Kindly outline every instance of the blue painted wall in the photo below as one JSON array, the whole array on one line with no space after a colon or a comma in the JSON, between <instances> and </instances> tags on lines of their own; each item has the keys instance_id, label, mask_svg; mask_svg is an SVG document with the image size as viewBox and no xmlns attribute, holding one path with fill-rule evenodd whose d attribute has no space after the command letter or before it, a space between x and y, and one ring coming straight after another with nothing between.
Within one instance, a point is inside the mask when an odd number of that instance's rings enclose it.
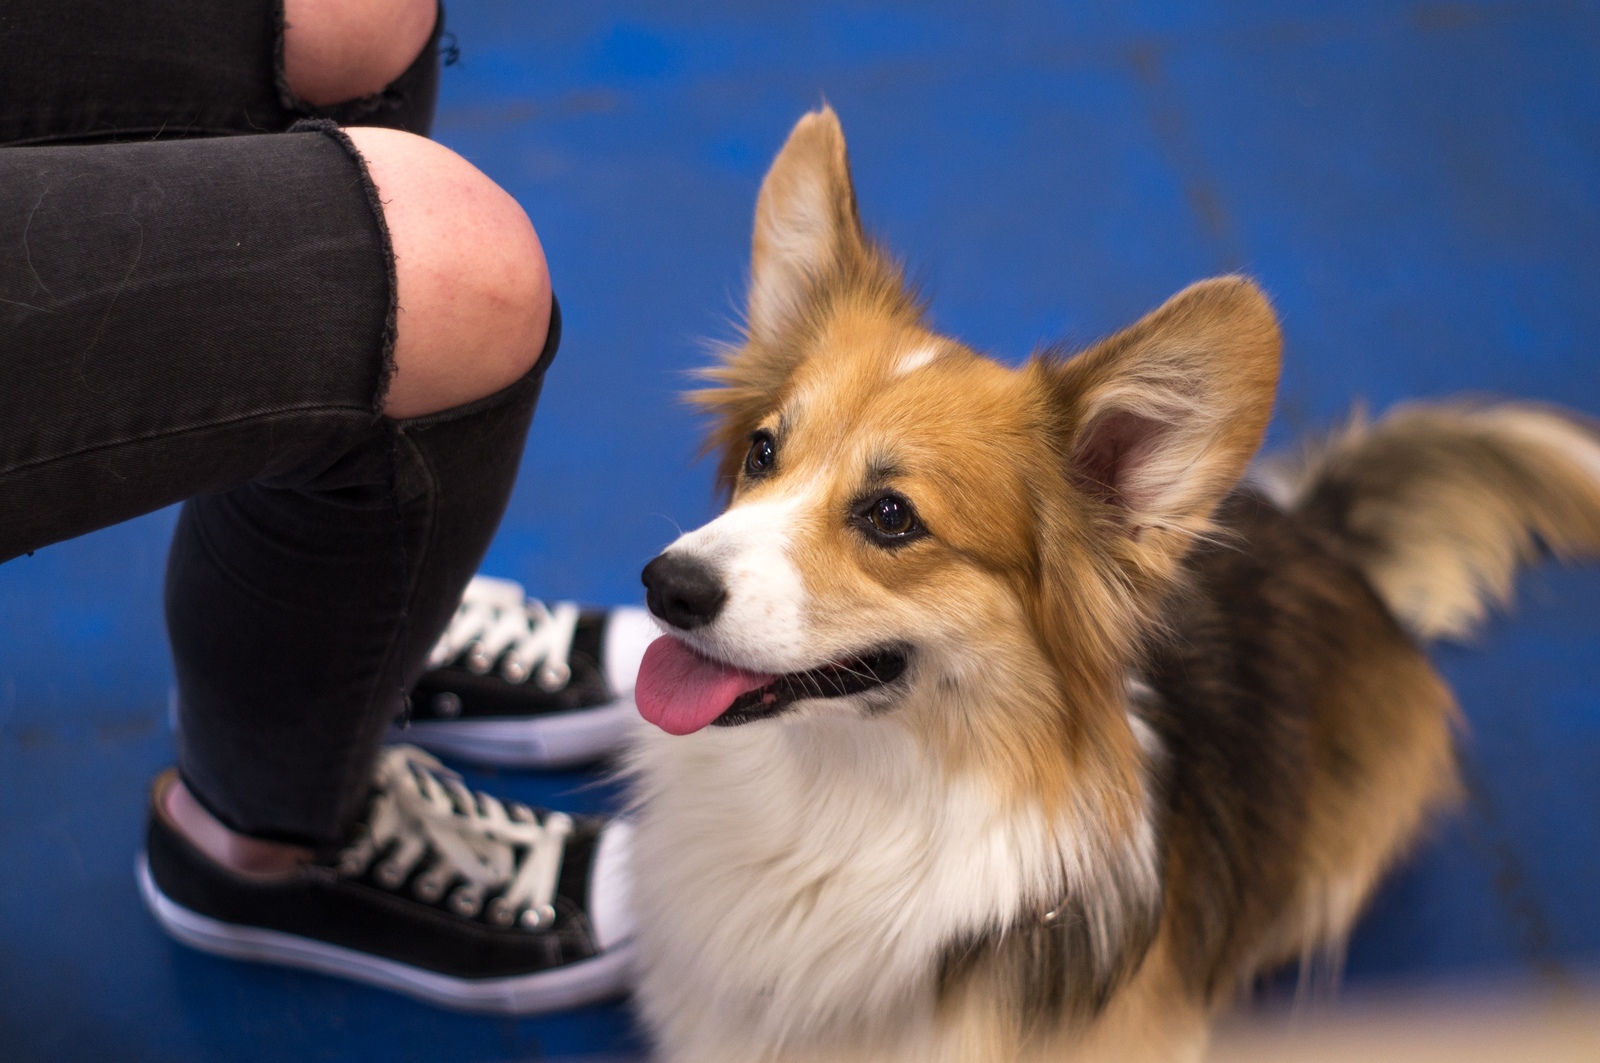
<instances>
[{"instance_id":1,"label":"blue painted wall","mask_svg":"<svg viewBox=\"0 0 1600 1063\"><path fill-rule=\"evenodd\" d=\"M906 258L931 295L937 325L1008 359L1052 339L1087 340L1125 323L1192 279L1233 268L1253 272L1272 293L1286 322L1287 362L1274 441L1328 424L1359 397L1380 408L1398 399L1469 391L1540 397L1600 415L1600 15L1596 3L1172 2L1054 4L1031 2L529 4L520 0L455 0L448 16L462 59L445 72L437 135L509 189L528 209L545 242L568 321L510 511L485 567L548 595L614 603L637 598L637 570L667 539L711 515L709 468L693 463L697 430L673 396L706 358L703 338L727 338L743 286L749 217L760 175L796 116L826 97L843 115L866 223ZM172 756L164 710L169 672L158 607L168 511L0 566L0 1027L0 1058L23 1060L531 1059L634 1051L639 1043L620 1007L522 1023L452 1015L316 976L235 965L188 953L162 939L139 907L131 877L147 779ZM1473 799L1385 889L1350 950L1349 978L1443 978L1506 970L1557 980L1600 956L1600 571L1539 570L1524 582L1513 617L1495 622L1476 646L1437 654L1467 709ZM526 799L601 808L615 795L573 776L473 778Z\"/></svg>"}]
</instances>

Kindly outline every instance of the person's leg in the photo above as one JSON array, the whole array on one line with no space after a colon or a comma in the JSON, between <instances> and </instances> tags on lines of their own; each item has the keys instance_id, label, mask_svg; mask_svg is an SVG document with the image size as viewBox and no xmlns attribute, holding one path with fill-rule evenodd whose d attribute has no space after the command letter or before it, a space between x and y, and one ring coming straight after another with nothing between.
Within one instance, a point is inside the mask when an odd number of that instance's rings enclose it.
<instances>
[{"instance_id":1,"label":"person's leg","mask_svg":"<svg viewBox=\"0 0 1600 1063\"><path fill-rule=\"evenodd\" d=\"M184 770L202 798L243 829L330 843L352 813L377 741L453 609L498 520L518 464L550 313L549 284L537 239L518 205L447 149L408 135L379 130L357 134L382 184L369 191L354 158L329 135L0 151L0 177L13 193L0 208L0 425L0 559L198 494L180 524L171 576L175 643L184 702ZM245 777L194 752L204 747L263 765L259 796L235 796ZM266 736L278 734L283 766L259 759ZM391 288L384 221L401 256ZM314 736L332 747L324 756L304 756Z\"/></svg>"},{"instance_id":2,"label":"person's leg","mask_svg":"<svg viewBox=\"0 0 1600 1063\"><path fill-rule=\"evenodd\" d=\"M283 0L282 80L291 95L313 107L325 108L379 94L403 76L435 35L438 8L436 0Z\"/></svg>"},{"instance_id":3,"label":"person's leg","mask_svg":"<svg viewBox=\"0 0 1600 1063\"><path fill-rule=\"evenodd\" d=\"M387 418L406 419L441 413L508 388L533 369L529 353L543 350L549 330L551 303L549 278L539 240L521 207L456 154L407 134L379 128L355 128L346 132L364 159L393 244L398 305L393 376L380 404ZM169 571L169 620L182 670L219 673L219 698L183 700L188 733L210 734L210 740L185 741L189 775L239 781L234 769L241 760L288 787L302 771L288 771L280 755L262 764L253 753L264 745L300 760L304 730L282 720L273 707L306 695L260 679L259 669L239 668L227 653L219 661L211 644L188 653L198 631L212 639L216 616L228 627L263 617L267 631L223 631L221 641L244 646L258 640L271 647L266 668L306 663L305 650L282 646L281 615L265 616L249 602L195 601L209 568L195 559L191 543L208 521L224 544L234 540L225 525L245 507L237 500L195 500L186 512ZM313 857L310 848L234 830L210 813L181 779L167 791L167 812L196 845L222 865L241 872L280 871ZM381 710L373 720L354 719L313 694L303 707L326 722L347 720L359 735L353 780L296 799L324 802L331 813L347 812L351 795L363 789L370 767L371 733L386 723ZM239 693L227 691L236 684L248 691L266 687L274 692L250 735L240 735ZM333 655L355 667L359 659L336 633L313 624L314 659ZM453 506L479 527L497 523L503 499L479 509L452 496ZM298 583L307 611L326 615L326 586L320 580ZM327 692L354 705L373 699L371 690L350 691L347 676ZM345 593L339 604L372 609L372 604ZM268 566L284 555L270 544L263 554ZM268 795L253 802L282 809L281 797ZM416 661L411 662L400 689L415 681ZM330 557L334 569L344 569L347 558ZM488 453L496 448L485 438L475 441ZM346 514L336 511L332 522L342 525ZM238 748L252 751L242 758L229 754ZM271 741L276 730L288 741Z\"/></svg>"},{"instance_id":4,"label":"person's leg","mask_svg":"<svg viewBox=\"0 0 1600 1063\"><path fill-rule=\"evenodd\" d=\"M549 283L537 237L516 203L448 150L399 132L355 130L353 136L367 161L394 242L399 302L394 379L381 403L388 419L335 467L306 478L265 480L187 503L175 537L168 573L168 617L180 687L180 765L184 781L221 822L242 834L315 846L336 845L362 807L377 749L488 545L509 496L539 381L528 373L544 344L550 307Z\"/></svg>"},{"instance_id":5,"label":"person's leg","mask_svg":"<svg viewBox=\"0 0 1600 1063\"><path fill-rule=\"evenodd\" d=\"M431 0L231 0L227 5L183 0L152 7L98 0L64 0L44 6L24 0L0 0L0 143L81 143L278 131L299 117L318 114L348 124L379 125L426 134L431 126L440 62L441 9ZM481 580L470 585L432 667L419 682L410 738L438 752L508 766L556 767L589 761L618 749L633 718L631 691L639 657L654 633L647 614L636 608L600 610L559 602L548 608L505 581Z\"/></svg>"},{"instance_id":6,"label":"person's leg","mask_svg":"<svg viewBox=\"0 0 1600 1063\"><path fill-rule=\"evenodd\" d=\"M282 0L278 77L280 104L297 117L325 117L344 124L397 129L426 136L431 131L438 86L444 14L440 0Z\"/></svg>"},{"instance_id":7,"label":"person's leg","mask_svg":"<svg viewBox=\"0 0 1600 1063\"><path fill-rule=\"evenodd\" d=\"M186 497L169 568L169 613L180 688L180 766L201 817L180 824L169 776L158 782L140 880L147 903L168 931L199 948L339 971L447 1002L515 1011L571 1003L615 990L626 971L620 865L626 830L462 796L417 751L378 745L474 569L504 507L557 327L539 247L518 207L458 159L418 138L357 133L383 185L371 186L352 144L329 129L298 134L169 143L0 149L0 278L0 560ZM208 855L207 824L247 839L303 844L320 866L260 880Z\"/></svg>"},{"instance_id":8,"label":"person's leg","mask_svg":"<svg viewBox=\"0 0 1600 1063\"><path fill-rule=\"evenodd\" d=\"M536 240L515 205L453 156L409 139L358 132L395 214L390 221L353 157L315 136L174 145L159 157L147 142L82 151L0 149L0 184L20 194L0 206L0 340L0 489L0 560L200 491L182 515L169 582L182 696L181 760L214 785L158 779L139 880L151 910L174 936L205 949L338 971L449 1003L516 1011L578 1002L612 990L625 971L626 914L619 906L626 831L477 798L439 808L440 766L404 746L377 756L375 735L397 707L496 523L558 328ZM277 126L218 88L218 77L182 77L195 54L239 74L238 50L181 48L150 68L177 75L177 99L123 77L96 99L73 80L59 112L0 91L0 141L26 139L12 128L19 115L43 143L188 136ZM402 77L375 95L322 110L425 130L431 116L438 30ZM281 837L311 843L323 866L262 881L233 870L283 867ZM42 48L44 71L79 76L116 65L120 34L90 33L110 51L59 64ZM0 0L0 83L30 24ZM306 109L285 69L278 101L291 111ZM390 234L411 262L386 278ZM535 366L512 350L548 331ZM116 6L67 0L66 19ZM498 854L488 866L461 858L486 847ZM173 27L138 22L147 43ZM252 22L248 0L222 20ZM463 262L463 232L479 246ZM198 18L199 40L220 24ZM338 839L357 839L327 863ZM368 798L370 819L351 822Z\"/></svg>"},{"instance_id":9,"label":"person's leg","mask_svg":"<svg viewBox=\"0 0 1600 1063\"><path fill-rule=\"evenodd\" d=\"M0 0L0 144L43 144L281 132L303 117L328 117L343 123L396 128L426 135L431 125L438 82L442 11L435 0L181 0L154 5L109 0Z\"/></svg>"}]
</instances>

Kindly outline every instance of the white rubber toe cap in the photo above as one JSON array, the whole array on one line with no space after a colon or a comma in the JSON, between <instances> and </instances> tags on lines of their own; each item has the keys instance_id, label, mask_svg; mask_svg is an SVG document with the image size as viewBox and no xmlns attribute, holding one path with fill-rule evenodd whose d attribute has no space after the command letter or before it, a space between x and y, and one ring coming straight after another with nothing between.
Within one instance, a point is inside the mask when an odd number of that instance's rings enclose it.
<instances>
[{"instance_id":1,"label":"white rubber toe cap","mask_svg":"<svg viewBox=\"0 0 1600 1063\"><path fill-rule=\"evenodd\" d=\"M603 652L607 683L611 690L620 695L628 693L634 689L642 658L648 645L663 633L652 616L645 609L633 607L621 607L611 610L606 628Z\"/></svg>"},{"instance_id":2,"label":"white rubber toe cap","mask_svg":"<svg viewBox=\"0 0 1600 1063\"><path fill-rule=\"evenodd\" d=\"M630 865L632 825L624 820L617 820L608 825L601 834L591 873L589 907L590 920L600 950L610 950L630 939L634 931Z\"/></svg>"}]
</instances>

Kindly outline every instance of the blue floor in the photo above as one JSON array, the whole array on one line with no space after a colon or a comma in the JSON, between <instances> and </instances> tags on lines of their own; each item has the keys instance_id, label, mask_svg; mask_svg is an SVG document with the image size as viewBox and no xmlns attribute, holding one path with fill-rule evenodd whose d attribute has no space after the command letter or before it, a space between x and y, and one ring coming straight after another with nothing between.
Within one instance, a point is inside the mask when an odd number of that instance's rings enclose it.
<instances>
[{"instance_id":1,"label":"blue floor","mask_svg":"<svg viewBox=\"0 0 1600 1063\"><path fill-rule=\"evenodd\" d=\"M1482 392L1555 399L1600 416L1600 4L1579 2L1457 3L1320 2L757 4L529 4L522 0L454 0L449 17L461 58L444 76L437 135L514 193L542 234L568 321L510 511L485 567L545 594L612 603L636 600L638 568L668 539L711 514L710 469L693 461L697 429L673 396L706 358L703 337L725 338L743 285L750 212L761 173L796 116L826 97L846 123L864 216L924 281L937 325L1010 359L1052 338L1087 340L1125 323L1192 279L1231 269L1254 273L1277 300L1289 342L1275 441L1327 424L1359 396L1377 408L1403 397ZM0 1060L524 1060L635 1056L641 1043L621 1005L529 1022L460 1017L313 975L235 965L189 953L161 938L138 904L131 873L147 779L172 757L165 707L170 674L158 608L162 558L173 515L166 511L0 566ZM1350 949L1349 980L1508 974L1558 983L1600 960L1600 572L1545 569L1524 580L1514 616L1494 623L1476 647L1438 652L1472 723L1466 749L1475 796L1387 887ZM594 808L616 799L584 775L472 779L526 799Z\"/></svg>"}]
</instances>

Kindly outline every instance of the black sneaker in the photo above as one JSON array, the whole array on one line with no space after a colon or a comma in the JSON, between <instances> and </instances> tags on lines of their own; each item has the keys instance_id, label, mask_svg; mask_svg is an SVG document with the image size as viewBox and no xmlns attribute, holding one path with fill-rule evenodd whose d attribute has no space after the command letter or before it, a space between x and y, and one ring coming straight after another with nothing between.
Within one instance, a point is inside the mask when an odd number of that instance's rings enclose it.
<instances>
[{"instance_id":1,"label":"black sneaker","mask_svg":"<svg viewBox=\"0 0 1600 1063\"><path fill-rule=\"evenodd\" d=\"M645 648L660 632L644 609L584 610L568 602L549 606L527 597L520 583L480 576L473 578L453 619L431 654L429 668L413 692L409 727L395 737L448 756L500 766L554 768L592 761L618 750L637 718L632 689Z\"/></svg>"},{"instance_id":2,"label":"black sneaker","mask_svg":"<svg viewBox=\"0 0 1600 1063\"><path fill-rule=\"evenodd\" d=\"M367 816L350 845L331 860L275 876L244 876L222 868L192 845L168 819L163 798L177 774L168 770L153 785L146 851L138 858L137 875L146 905L168 934L194 948L228 957L300 967L385 987L444 1007L512 1015L534 1014L576 1006L618 994L628 987L632 924L626 899L629 824L539 811L470 791L432 757L412 747L394 746L382 752Z\"/></svg>"}]
</instances>

